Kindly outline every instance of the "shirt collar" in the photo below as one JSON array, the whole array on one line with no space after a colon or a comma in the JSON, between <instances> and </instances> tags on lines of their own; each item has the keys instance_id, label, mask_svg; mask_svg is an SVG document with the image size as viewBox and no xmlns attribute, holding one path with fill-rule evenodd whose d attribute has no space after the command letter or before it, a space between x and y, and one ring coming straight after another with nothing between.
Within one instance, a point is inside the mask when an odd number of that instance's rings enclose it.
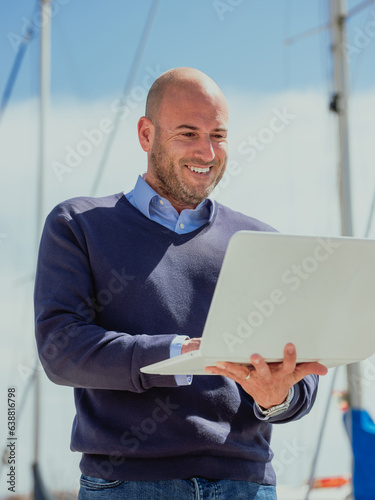
<instances>
[{"instance_id":1,"label":"shirt collar","mask_svg":"<svg viewBox=\"0 0 375 500\"><path fill-rule=\"evenodd\" d=\"M133 197L135 204L141 212L149 218L150 218L149 208L151 203L152 199L158 196L152 187L145 181L140 174L135 185L133 192Z\"/></svg>"},{"instance_id":2,"label":"shirt collar","mask_svg":"<svg viewBox=\"0 0 375 500\"><path fill-rule=\"evenodd\" d=\"M168 204L171 204L167 199L162 197L145 181L140 174L135 185L133 192L133 198L136 205L141 212L149 218L150 218L150 206L153 201L157 203L161 200ZM207 198L197 205L197 207L191 212L198 215L206 206L209 210L210 215L208 220L210 221L213 215L214 211L214 203L211 199Z\"/></svg>"}]
</instances>

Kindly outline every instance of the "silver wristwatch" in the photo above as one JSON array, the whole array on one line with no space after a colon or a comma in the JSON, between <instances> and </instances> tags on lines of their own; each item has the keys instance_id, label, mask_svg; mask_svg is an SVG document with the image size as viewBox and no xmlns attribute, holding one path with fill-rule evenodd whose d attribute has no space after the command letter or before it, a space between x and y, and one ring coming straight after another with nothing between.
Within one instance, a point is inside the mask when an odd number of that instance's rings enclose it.
<instances>
[{"instance_id":1,"label":"silver wristwatch","mask_svg":"<svg viewBox=\"0 0 375 500\"><path fill-rule=\"evenodd\" d=\"M273 406L269 409L265 409L261 407L255 402L256 405L261 414L270 418L280 414L287 410L289 407L294 394L294 390L292 386L289 390L286 400L282 403L278 405Z\"/></svg>"}]
</instances>

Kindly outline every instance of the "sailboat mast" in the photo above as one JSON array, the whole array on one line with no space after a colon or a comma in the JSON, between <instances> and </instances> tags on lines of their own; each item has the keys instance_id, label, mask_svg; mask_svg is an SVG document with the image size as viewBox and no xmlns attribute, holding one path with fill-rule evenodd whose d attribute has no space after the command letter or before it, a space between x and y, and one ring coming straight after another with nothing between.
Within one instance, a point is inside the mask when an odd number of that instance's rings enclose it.
<instances>
[{"instance_id":1,"label":"sailboat mast","mask_svg":"<svg viewBox=\"0 0 375 500\"><path fill-rule=\"evenodd\" d=\"M348 65L346 55L346 42L345 29L347 13L346 4L345 0L330 0L331 33L332 37L332 51L334 63L334 73L335 93L331 107L337 114L338 118L339 155L338 179L341 222L341 234L344 236L353 236L350 173L349 142L348 117ZM348 387L349 403L352 408L361 408L362 404L361 398L360 377L360 363L355 363L347 366Z\"/></svg>"},{"instance_id":2,"label":"sailboat mast","mask_svg":"<svg viewBox=\"0 0 375 500\"><path fill-rule=\"evenodd\" d=\"M341 232L343 236L353 236L352 221L350 178L349 141L348 120L348 67L345 54L345 34L346 12L345 0L331 0L331 8L332 50L334 62L334 73L336 108L338 116L339 140L339 149L340 153L339 162L339 188L340 202L341 224Z\"/></svg>"},{"instance_id":3,"label":"sailboat mast","mask_svg":"<svg viewBox=\"0 0 375 500\"><path fill-rule=\"evenodd\" d=\"M40 0L41 18L40 67L40 99L39 122L39 161L37 179L37 239L37 246L39 246L39 242L42 230L44 213L43 212L44 184L46 157L46 129L47 111L48 107L50 87L50 32L51 10L51 0ZM35 398L34 402L35 406L34 413L34 462L37 463L39 458L40 424L40 377L39 366L37 366L35 376Z\"/></svg>"}]
</instances>

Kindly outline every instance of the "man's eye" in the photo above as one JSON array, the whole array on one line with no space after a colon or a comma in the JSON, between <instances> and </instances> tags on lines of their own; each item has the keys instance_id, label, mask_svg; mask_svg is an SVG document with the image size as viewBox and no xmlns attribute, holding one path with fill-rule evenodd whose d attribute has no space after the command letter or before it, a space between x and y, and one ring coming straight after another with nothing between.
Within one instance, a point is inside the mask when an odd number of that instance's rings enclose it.
<instances>
[{"instance_id":1,"label":"man's eye","mask_svg":"<svg viewBox=\"0 0 375 500\"><path fill-rule=\"evenodd\" d=\"M184 136L190 138L194 136L194 133L192 132L187 132L183 134Z\"/></svg>"}]
</instances>

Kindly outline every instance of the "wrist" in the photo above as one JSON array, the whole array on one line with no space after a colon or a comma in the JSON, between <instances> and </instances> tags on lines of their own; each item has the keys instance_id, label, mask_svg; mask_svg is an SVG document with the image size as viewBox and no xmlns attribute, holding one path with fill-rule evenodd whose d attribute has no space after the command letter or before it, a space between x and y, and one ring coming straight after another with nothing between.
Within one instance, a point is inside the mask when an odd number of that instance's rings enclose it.
<instances>
[{"instance_id":1,"label":"wrist","mask_svg":"<svg viewBox=\"0 0 375 500\"><path fill-rule=\"evenodd\" d=\"M293 387L289 389L288 394L285 400L281 403L277 405L272 406L269 408L265 408L261 407L256 401L255 404L256 406L262 415L267 417L269 418L280 414L286 411L289 407L294 395L294 387Z\"/></svg>"},{"instance_id":2,"label":"wrist","mask_svg":"<svg viewBox=\"0 0 375 500\"><path fill-rule=\"evenodd\" d=\"M260 403L256 403L258 406L262 411L266 411L273 407L278 406L284 404L287 400L289 395L290 389L286 394L284 398L278 403L271 403L266 406L261 405Z\"/></svg>"}]
</instances>

